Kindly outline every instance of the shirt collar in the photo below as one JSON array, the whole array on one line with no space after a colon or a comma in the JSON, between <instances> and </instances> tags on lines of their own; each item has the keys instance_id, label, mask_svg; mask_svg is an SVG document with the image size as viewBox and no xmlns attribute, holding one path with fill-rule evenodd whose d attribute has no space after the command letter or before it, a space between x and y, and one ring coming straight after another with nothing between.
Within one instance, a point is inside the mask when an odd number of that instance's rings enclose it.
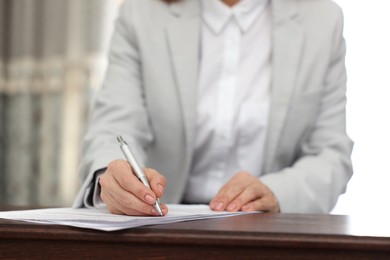
<instances>
[{"instance_id":1,"label":"shirt collar","mask_svg":"<svg viewBox=\"0 0 390 260\"><path fill-rule=\"evenodd\" d=\"M238 24L242 32L246 32L260 15L265 12L269 4L269 0L242 0L231 8L226 5L220 0L202 0L203 16L204 21L210 28L215 34L219 34L223 29L232 17L234 17Z\"/></svg>"}]
</instances>

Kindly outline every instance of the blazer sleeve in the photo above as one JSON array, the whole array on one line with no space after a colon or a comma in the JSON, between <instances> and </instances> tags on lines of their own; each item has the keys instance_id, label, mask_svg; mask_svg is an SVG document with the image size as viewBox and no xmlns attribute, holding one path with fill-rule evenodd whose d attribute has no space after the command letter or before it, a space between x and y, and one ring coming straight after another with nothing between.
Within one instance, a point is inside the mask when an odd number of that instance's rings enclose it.
<instances>
[{"instance_id":1,"label":"blazer sleeve","mask_svg":"<svg viewBox=\"0 0 390 260\"><path fill-rule=\"evenodd\" d=\"M134 18L133 1L125 1L121 8L116 24L115 31L112 38L109 56L109 64L103 85L96 98L85 137L83 142L82 153L82 158L79 171L83 184L74 202L73 206L78 207L84 206L84 198L87 196L86 191L93 192L94 173L98 170L106 167L112 160L124 158L118 145L115 136L122 135L135 153L142 167L145 162L145 147L152 141L153 137L149 122L142 85L141 66L140 57L134 25Z\"/></svg>"},{"instance_id":2,"label":"blazer sleeve","mask_svg":"<svg viewBox=\"0 0 390 260\"><path fill-rule=\"evenodd\" d=\"M278 172L270 173L260 178L273 192L279 201L281 212L316 213L327 213L334 207L340 194L345 192L346 186L353 173L351 159L353 143L346 134L346 75L345 60L346 48L343 36L343 17L340 9L339 20L334 34L333 51L324 81L325 88L322 94L321 103L316 122L309 136L301 145L299 157L292 166L285 168Z\"/></svg>"}]
</instances>

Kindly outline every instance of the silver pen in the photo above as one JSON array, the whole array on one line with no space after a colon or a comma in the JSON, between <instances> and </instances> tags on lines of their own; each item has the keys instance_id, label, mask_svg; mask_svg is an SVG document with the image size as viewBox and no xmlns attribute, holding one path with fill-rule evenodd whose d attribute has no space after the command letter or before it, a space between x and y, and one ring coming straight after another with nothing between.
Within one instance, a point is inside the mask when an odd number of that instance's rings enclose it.
<instances>
[{"instance_id":1,"label":"silver pen","mask_svg":"<svg viewBox=\"0 0 390 260\"><path fill-rule=\"evenodd\" d=\"M143 171L140 167L135 158L129 147L122 137L123 136L119 136L118 135L117 140L123 153L130 165L133 171L141 182L150 189L151 189L150 185ZM163 216L160 206L157 199L155 204L154 205L155 210L162 216Z\"/></svg>"}]
</instances>

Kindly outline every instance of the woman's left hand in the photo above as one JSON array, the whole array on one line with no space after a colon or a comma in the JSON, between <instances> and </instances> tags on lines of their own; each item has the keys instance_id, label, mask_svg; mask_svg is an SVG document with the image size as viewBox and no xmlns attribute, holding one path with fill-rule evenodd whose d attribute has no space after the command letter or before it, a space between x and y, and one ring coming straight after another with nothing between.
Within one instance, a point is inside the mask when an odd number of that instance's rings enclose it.
<instances>
[{"instance_id":1,"label":"woman's left hand","mask_svg":"<svg viewBox=\"0 0 390 260\"><path fill-rule=\"evenodd\" d=\"M280 212L278 200L270 189L256 177L246 172L243 171L238 173L234 176L223 186L215 197L210 203L210 209L217 211L227 211L231 212L240 211L263 211L276 213Z\"/></svg>"}]
</instances>

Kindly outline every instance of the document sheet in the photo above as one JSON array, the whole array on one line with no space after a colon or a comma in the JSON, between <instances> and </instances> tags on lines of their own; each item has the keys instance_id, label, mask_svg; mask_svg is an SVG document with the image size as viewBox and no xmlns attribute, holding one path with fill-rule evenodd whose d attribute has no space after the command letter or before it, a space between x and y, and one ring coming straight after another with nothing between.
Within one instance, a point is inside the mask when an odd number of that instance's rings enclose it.
<instances>
[{"instance_id":1,"label":"document sheet","mask_svg":"<svg viewBox=\"0 0 390 260\"><path fill-rule=\"evenodd\" d=\"M0 218L7 219L24 221L45 224L54 224L63 225L107 231L113 231L149 225L163 224L202 219L218 218L244 214L248 212L217 212L210 210L208 205L184 205L168 204L169 211L167 215L162 217L158 216L145 216L139 217L110 214L107 209L75 208L54 208L18 211L8 211L0 212Z\"/></svg>"}]
</instances>

